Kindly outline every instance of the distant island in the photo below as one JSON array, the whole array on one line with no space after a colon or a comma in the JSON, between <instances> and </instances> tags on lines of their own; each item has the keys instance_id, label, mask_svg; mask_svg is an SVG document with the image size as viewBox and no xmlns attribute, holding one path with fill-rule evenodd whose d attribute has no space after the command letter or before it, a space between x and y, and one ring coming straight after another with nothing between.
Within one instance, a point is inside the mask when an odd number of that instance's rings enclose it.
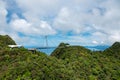
<instances>
[{"instance_id":1,"label":"distant island","mask_svg":"<svg viewBox=\"0 0 120 80\"><path fill-rule=\"evenodd\" d=\"M59 45L49 56L42 52L38 51L34 52L30 51L23 47L10 48L8 45L16 45L15 41L9 36L8 35L2 36L4 35L0 35L0 80L120 80L120 42L117 42L113 43L113 45L103 51L92 51L82 46L71 46L67 43L60 43Z\"/></svg>"}]
</instances>

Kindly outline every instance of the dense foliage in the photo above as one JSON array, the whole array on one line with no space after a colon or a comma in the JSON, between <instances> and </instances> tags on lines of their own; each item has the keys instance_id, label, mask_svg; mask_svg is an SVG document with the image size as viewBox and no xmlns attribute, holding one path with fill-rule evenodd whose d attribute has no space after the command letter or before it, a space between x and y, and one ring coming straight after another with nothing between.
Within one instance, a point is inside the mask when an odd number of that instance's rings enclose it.
<instances>
[{"instance_id":1,"label":"dense foliage","mask_svg":"<svg viewBox=\"0 0 120 80\"><path fill-rule=\"evenodd\" d=\"M104 51L92 51L81 46L71 46L68 44L61 43L55 51L49 56L41 52L39 52L33 53L24 48L15 48L11 49L7 47L2 47L0 50L0 80L120 80L120 43L118 42L117 42L114 44L109 48ZM3 43L1 36L0 38L1 41L0 44L8 43L7 40L3 40ZM14 40L11 39L12 42L8 44L13 44Z\"/></svg>"},{"instance_id":2,"label":"dense foliage","mask_svg":"<svg viewBox=\"0 0 120 80\"><path fill-rule=\"evenodd\" d=\"M3 36L4 35L0 35L0 48L3 47L7 47L9 45L15 45L16 43L11 39L12 38L7 35Z\"/></svg>"},{"instance_id":3,"label":"dense foliage","mask_svg":"<svg viewBox=\"0 0 120 80\"><path fill-rule=\"evenodd\" d=\"M90 51L90 50L80 46L67 46L69 47L65 46L64 48L58 48L62 45L59 45L59 47L50 55L53 56L54 56L58 58L59 59L61 59L67 63L66 65L68 65L73 69L76 79L94 80L120 80L120 42L115 42L111 47L103 51ZM63 42L62 44L63 47ZM66 45L65 43L64 45Z\"/></svg>"}]
</instances>

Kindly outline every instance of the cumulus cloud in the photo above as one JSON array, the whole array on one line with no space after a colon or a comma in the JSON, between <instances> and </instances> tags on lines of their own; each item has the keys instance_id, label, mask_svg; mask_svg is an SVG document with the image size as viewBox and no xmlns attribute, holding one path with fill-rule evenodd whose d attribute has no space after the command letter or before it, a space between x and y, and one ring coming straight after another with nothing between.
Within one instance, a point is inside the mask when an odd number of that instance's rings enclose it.
<instances>
[{"instance_id":1,"label":"cumulus cloud","mask_svg":"<svg viewBox=\"0 0 120 80\"><path fill-rule=\"evenodd\" d=\"M67 32L72 31L75 33L80 33L83 29L83 28L82 24L79 24L80 20L79 22L79 19L77 19L77 15L78 14L74 13L75 12L70 9L66 7L63 7L60 11L58 15L55 20L54 25L54 29L55 27L58 31L59 30Z\"/></svg>"},{"instance_id":2,"label":"cumulus cloud","mask_svg":"<svg viewBox=\"0 0 120 80\"><path fill-rule=\"evenodd\" d=\"M69 8L65 8L61 9L61 10L55 20L54 24L56 28L57 29L63 31L69 32L70 31L76 32L78 34L89 32L90 32L91 36L89 38L92 42L92 38L94 43L95 42L102 43L109 43L109 44L115 41L120 41L119 35L117 34L120 34L120 17L119 13L120 13L118 0L107 0L102 2L98 1L92 1L89 3L88 3L89 1L87 0L83 1L79 1L82 2L79 4L86 2L87 5L74 6L75 8L69 6ZM87 42L88 38L87 37L85 41ZM82 7L84 10L81 9ZM78 9L80 9L79 12ZM80 36L80 37L84 38L81 36ZM77 6L78 8L76 8ZM91 43L90 41L89 43Z\"/></svg>"},{"instance_id":3,"label":"cumulus cloud","mask_svg":"<svg viewBox=\"0 0 120 80\"><path fill-rule=\"evenodd\" d=\"M18 39L22 37L18 34L19 32L25 35L27 36L25 37L33 36L36 37L42 35L55 35L63 32L67 34L64 34L67 38L62 39L65 41L68 41L68 39L70 43L75 43L82 44L82 43L90 45L93 44L105 44L105 43L109 44L114 42L115 41L120 41L120 36L119 38L120 30L120 14L119 16L120 10L120 1L118 0L95 0L97 1L91 0L14 0L10 2L9 0L1 0L0 3L0 33L3 34L11 34L14 38L15 39L19 41ZM7 22L7 18L9 18L9 23ZM15 5L12 6L13 2ZM15 34L17 35L12 35ZM30 38L33 39L32 37ZM28 39L23 39L26 40Z\"/></svg>"},{"instance_id":4,"label":"cumulus cloud","mask_svg":"<svg viewBox=\"0 0 120 80\"><path fill-rule=\"evenodd\" d=\"M40 18L49 17L54 17L58 12L61 6L61 2L63 1L57 0L34 0L28 1L30 0L23 0L25 1L21 0L16 0L16 2L21 9L23 10L23 14L25 17L27 19L31 21L36 21L40 19Z\"/></svg>"},{"instance_id":5,"label":"cumulus cloud","mask_svg":"<svg viewBox=\"0 0 120 80\"><path fill-rule=\"evenodd\" d=\"M28 36L35 36L35 37L43 35L52 35L56 34L56 32L47 21L39 19L38 17L35 17L31 15L28 16L31 16L31 18L27 18L27 17L26 15L23 19L23 17L18 15L19 10L18 10L17 9L19 9L17 5L16 3L15 5L13 8L11 4L12 4L16 2L11 2L11 3L10 5L8 0L8 3L7 0L4 1L0 1L0 34L9 35L18 43L25 44L26 46L26 41L27 43L28 39L31 39L29 40L32 44L34 41L34 44L38 44L35 42L38 42L33 39L35 38L31 38ZM24 37L20 37L22 36L18 34L21 33L27 36ZM10 20L8 24L7 19L9 19ZM25 13L22 13L19 15L23 15ZM15 6L18 8L16 9L15 9ZM17 10L17 11L12 11L15 10ZM30 14L32 12L28 13Z\"/></svg>"},{"instance_id":6,"label":"cumulus cloud","mask_svg":"<svg viewBox=\"0 0 120 80\"><path fill-rule=\"evenodd\" d=\"M7 13L8 13L6 9L6 4L2 1L0 1L0 34L5 34L7 30L6 17Z\"/></svg>"},{"instance_id":7,"label":"cumulus cloud","mask_svg":"<svg viewBox=\"0 0 120 80\"><path fill-rule=\"evenodd\" d=\"M21 1L22 0L17 0L16 2L18 5L23 11L22 15L26 18L23 20L18 20L21 22L25 21L24 22L22 25L24 26L24 30L22 32L26 33L24 34L43 35L52 35L56 34L56 32L52 27L49 21L45 20L42 19L42 18L50 15L54 15L54 13L57 9L58 4L59 0L51 0L53 1L45 0L30 0L32 1L27 0Z\"/></svg>"},{"instance_id":8,"label":"cumulus cloud","mask_svg":"<svg viewBox=\"0 0 120 80\"><path fill-rule=\"evenodd\" d=\"M92 41L93 44L98 44L98 42L96 41Z\"/></svg>"},{"instance_id":9,"label":"cumulus cloud","mask_svg":"<svg viewBox=\"0 0 120 80\"><path fill-rule=\"evenodd\" d=\"M46 13L45 11L47 11L47 12L53 9L53 10L57 8L57 6L60 6L60 2L62 1L56 0L50 0L52 1L46 0L30 0L32 1L27 0L21 1L22 0L18 0L16 1L21 8L23 8L23 10L27 11L25 10L30 11L34 11L39 14L40 13L45 12ZM55 6L56 6L56 7L55 8ZM41 11L42 11L43 12L41 12Z\"/></svg>"},{"instance_id":10,"label":"cumulus cloud","mask_svg":"<svg viewBox=\"0 0 120 80\"><path fill-rule=\"evenodd\" d=\"M9 34L12 38L12 39L16 41L16 43L22 45L26 47L33 46L40 46L44 44L42 43L40 42L44 42L40 39L37 39L37 40L34 38L28 37L30 36L25 36L21 37L15 33L11 33Z\"/></svg>"},{"instance_id":11,"label":"cumulus cloud","mask_svg":"<svg viewBox=\"0 0 120 80\"><path fill-rule=\"evenodd\" d=\"M13 28L13 30L17 31L15 32L20 32L26 35L35 36L46 35L50 35L51 33L51 35L56 33L55 30L53 30L49 24L46 23L48 22L42 21L40 22L38 26L36 26L32 23L30 23L27 21L23 19L16 19L9 24L11 24L11 28Z\"/></svg>"}]
</instances>

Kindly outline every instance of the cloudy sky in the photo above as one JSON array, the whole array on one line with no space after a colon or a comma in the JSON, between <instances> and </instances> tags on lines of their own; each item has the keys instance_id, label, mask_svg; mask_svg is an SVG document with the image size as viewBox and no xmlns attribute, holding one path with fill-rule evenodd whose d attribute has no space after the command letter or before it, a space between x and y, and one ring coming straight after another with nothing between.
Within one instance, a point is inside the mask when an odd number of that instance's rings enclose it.
<instances>
[{"instance_id":1,"label":"cloudy sky","mask_svg":"<svg viewBox=\"0 0 120 80\"><path fill-rule=\"evenodd\" d=\"M5 35L9 35L19 44L26 46L32 46L30 45L37 46L41 46L46 44L44 44L45 40L43 36L48 35L48 41L50 46L55 46L59 44L61 42L65 42L76 45L110 45L114 42L116 41L120 41L120 0L0 0L0 34Z\"/></svg>"}]
</instances>

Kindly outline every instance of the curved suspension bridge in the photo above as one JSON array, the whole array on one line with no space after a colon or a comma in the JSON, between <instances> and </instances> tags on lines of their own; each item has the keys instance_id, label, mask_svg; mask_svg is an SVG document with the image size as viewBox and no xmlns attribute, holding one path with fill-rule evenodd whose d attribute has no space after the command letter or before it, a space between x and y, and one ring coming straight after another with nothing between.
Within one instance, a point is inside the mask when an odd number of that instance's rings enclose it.
<instances>
[{"instance_id":1,"label":"curved suspension bridge","mask_svg":"<svg viewBox=\"0 0 120 80\"><path fill-rule=\"evenodd\" d=\"M33 52L37 50L42 51L42 50L46 50L48 53L48 49L54 49L58 46L51 47L50 45L49 47L48 40L48 36L45 36L44 39L44 44L46 45L38 47L32 47L27 49Z\"/></svg>"}]
</instances>

